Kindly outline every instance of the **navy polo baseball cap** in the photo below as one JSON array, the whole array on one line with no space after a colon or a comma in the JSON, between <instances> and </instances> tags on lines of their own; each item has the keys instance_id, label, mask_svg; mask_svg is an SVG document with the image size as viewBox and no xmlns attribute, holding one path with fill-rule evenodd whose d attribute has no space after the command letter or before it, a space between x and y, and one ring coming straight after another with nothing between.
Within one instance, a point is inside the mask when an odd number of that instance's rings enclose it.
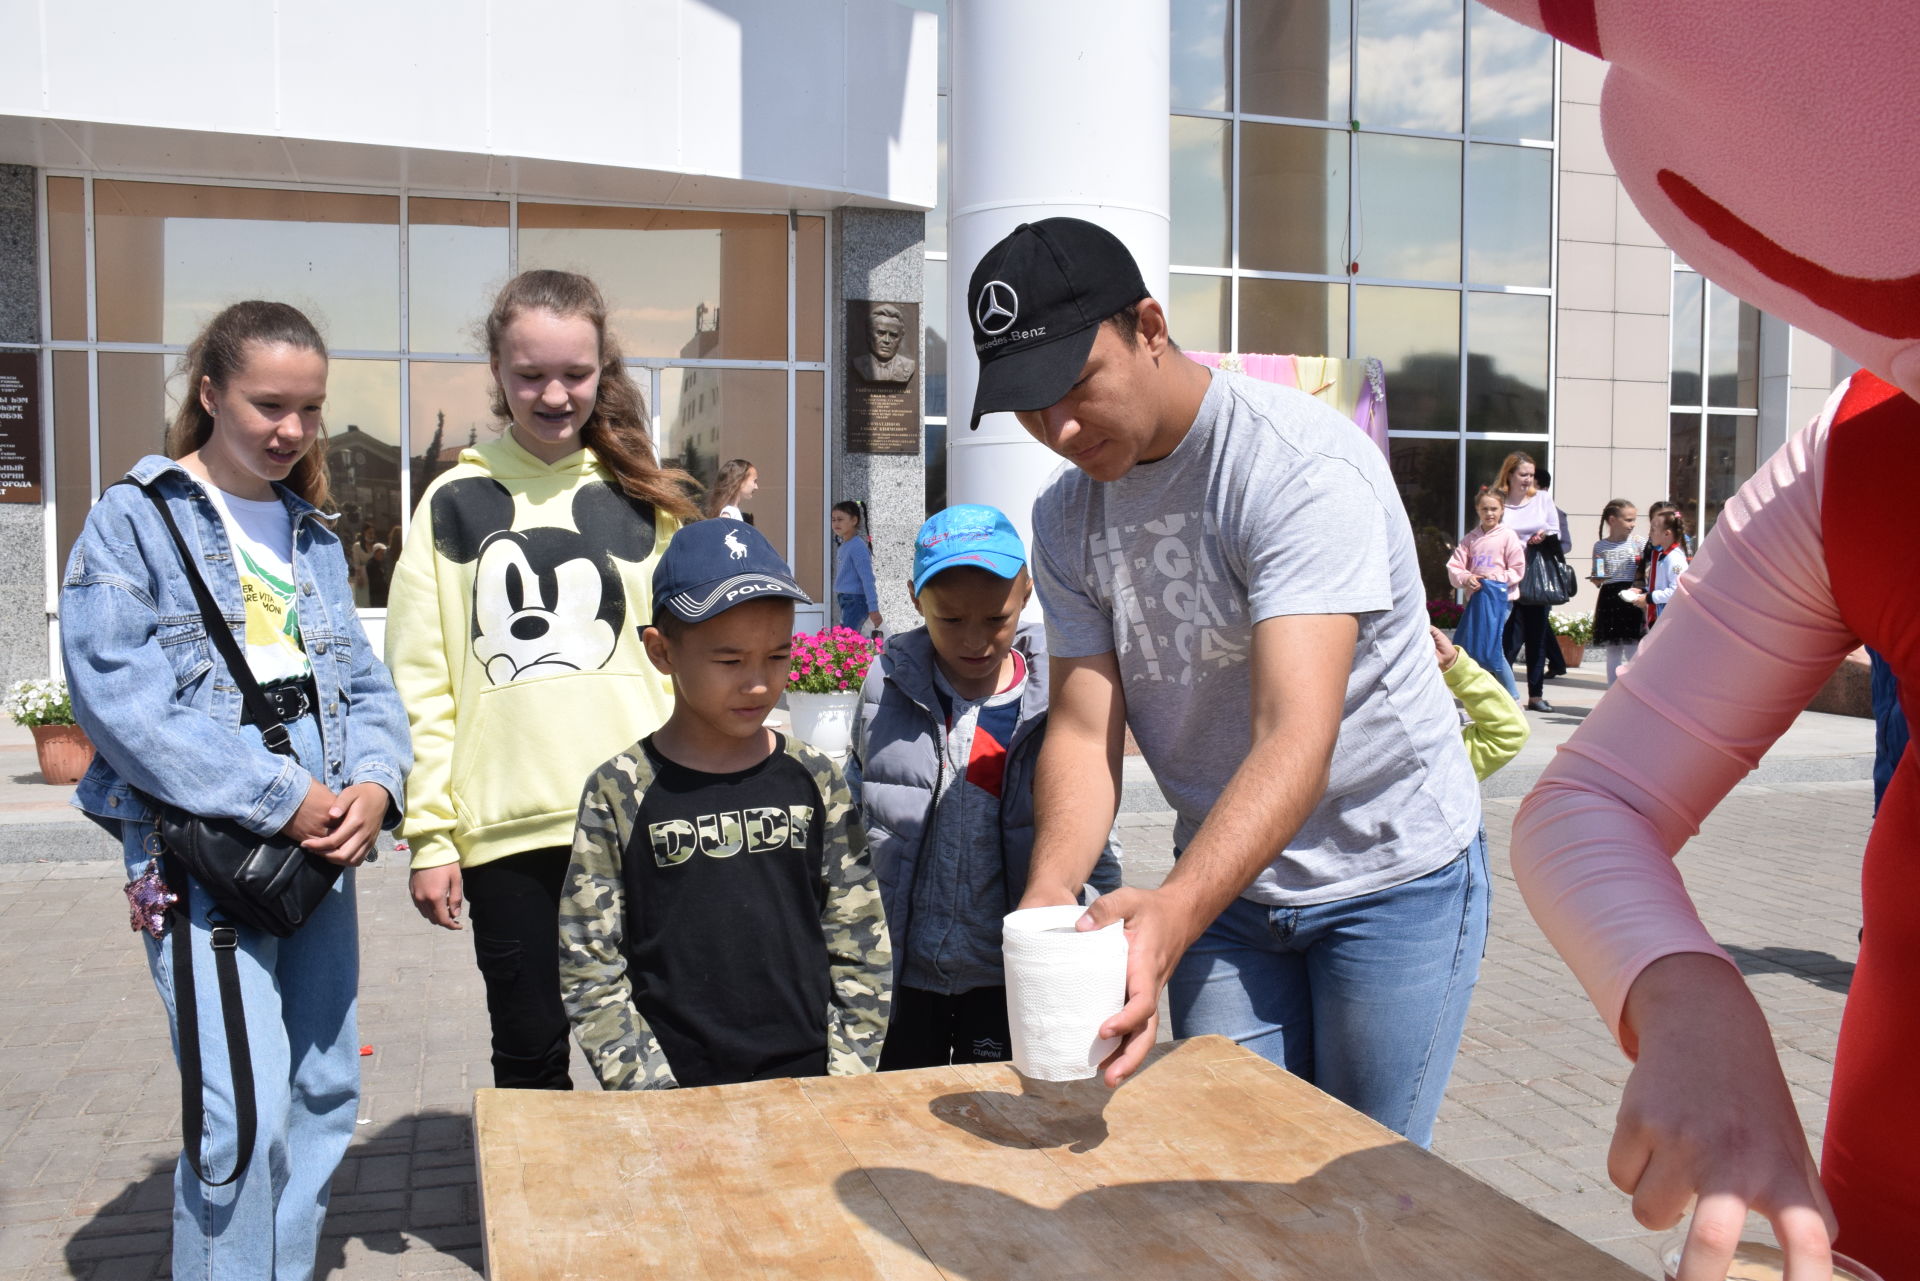
<instances>
[{"instance_id":1,"label":"navy polo baseball cap","mask_svg":"<svg viewBox=\"0 0 1920 1281\"><path fill-rule=\"evenodd\" d=\"M1117 236L1096 224L1075 218L1056 217L1021 225L986 252L972 274L967 295L972 332L980 369L970 425L976 430L982 414L1045 409L1061 400L1081 375L1103 320L1150 296L1134 258Z\"/></svg>"},{"instance_id":2,"label":"navy polo baseball cap","mask_svg":"<svg viewBox=\"0 0 1920 1281\"><path fill-rule=\"evenodd\" d=\"M687 623L701 623L747 600L781 598L811 604L811 600L795 581L788 565L760 532L745 522L724 517L693 522L674 533L652 576L654 615L666 612Z\"/></svg>"},{"instance_id":3,"label":"navy polo baseball cap","mask_svg":"<svg viewBox=\"0 0 1920 1281\"><path fill-rule=\"evenodd\" d=\"M912 578L912 591L917 595L931 577L952 567L967 566L984 569L1004 579L1015 579L1027 562L1022 538L1006 515L996 508L984 505L955 505L935 514L922 525L916 539Z\"/></svg>"}]
</instances>

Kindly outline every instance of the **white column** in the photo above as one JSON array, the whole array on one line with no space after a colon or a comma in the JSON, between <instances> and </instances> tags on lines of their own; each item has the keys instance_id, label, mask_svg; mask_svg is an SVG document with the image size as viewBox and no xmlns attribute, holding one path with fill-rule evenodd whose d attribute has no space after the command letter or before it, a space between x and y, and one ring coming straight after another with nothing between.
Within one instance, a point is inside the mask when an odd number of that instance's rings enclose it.
<instances>
[{"instance_id":1,"label":"white column","mask_svg":"<svg viewBox=\"0 0 1920 1281\"><path fill-rule=\"evenodd\" d=\"M967 430L978 374L965 286L988 248L1020 224L1063 214L1095 222L1114 232L1130 249L1153 296L1167 297L1169 250L1169 4L1160 0L950 0L951 100L949 195L949 366L948 489L950 501L988 503L1003 509L1030 541L1032 500L1060 460L1029 437L1011 414L988 415L974 433Z\"/></svg>"}]
</instances>

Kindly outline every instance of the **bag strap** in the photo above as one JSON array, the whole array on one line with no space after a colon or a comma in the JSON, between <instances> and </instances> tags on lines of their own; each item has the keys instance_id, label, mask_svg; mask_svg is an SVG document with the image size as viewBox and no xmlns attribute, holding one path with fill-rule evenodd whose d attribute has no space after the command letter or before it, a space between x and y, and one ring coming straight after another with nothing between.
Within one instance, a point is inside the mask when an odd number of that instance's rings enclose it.
<instances>
[{"instance_id":1,"label":"bag strap","mask_svg":"<svg viewBox=\"0 0 1920 1281\"><path fill-rule=\"evenodd\" d=\"M257 1135L257 1110L250 1053L236 959L238 933L232 925L212 924L211 935L239 1132L235 1167L225 1179L211 1180L202 1163L201 1151L204 1138L204 1094L197 1000L192 963L190 879L179 859L169 851L165 856L167 884L179 896L172 910L173 983L178 1030L184 1153L197 1178L211 1188L235 1183L248 1167Z\"/></svg>"},{"instance_id":2,"label":"bag strap","mask_svg":"<svg viewBox=\"0 0 1920 1281\"><path fill-rule=\"evenodd\" d=\"M283 722L267 702L204 578L167 504L151 484L130 480L115 483L133 485L141 490L157 509L179 552L210 638L243 696L243 700L267 747L278 755L294 756L290 738Z\"/></svg>"}]
</instances>

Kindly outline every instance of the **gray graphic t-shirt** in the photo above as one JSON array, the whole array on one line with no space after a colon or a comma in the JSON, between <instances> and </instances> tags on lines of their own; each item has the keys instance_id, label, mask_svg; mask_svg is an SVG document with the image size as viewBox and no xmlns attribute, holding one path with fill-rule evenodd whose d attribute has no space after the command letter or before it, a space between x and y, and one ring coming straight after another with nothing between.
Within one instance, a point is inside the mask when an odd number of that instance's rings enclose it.
<instances>
[{"instance_id":1,"label":"gray graphic t-shirt","mask_svg":"<svg viewBox=\"0 0 1920 1281\"><path fill-rule=\"evenodd\" d=\"M1479 790L1460 740L1457 717L1434 658L1411 530L1386 461L1370 439L1336 411L1300 391L1217 372L1190 431L1172 455L1103 484L1065 465L1035 501L1033 566L1053 656L1117 655L1129 725L1176 815L1175 845L1185 848L1251 747L1251 637L1254 623L1281 615L1357 614L1360 627L1327 793L1291 843L1242 895L1261 904L1296 906L1330 902L1397 885L1432 872L1457 857L1481 824Z\"/></svg>"}]
</instances>

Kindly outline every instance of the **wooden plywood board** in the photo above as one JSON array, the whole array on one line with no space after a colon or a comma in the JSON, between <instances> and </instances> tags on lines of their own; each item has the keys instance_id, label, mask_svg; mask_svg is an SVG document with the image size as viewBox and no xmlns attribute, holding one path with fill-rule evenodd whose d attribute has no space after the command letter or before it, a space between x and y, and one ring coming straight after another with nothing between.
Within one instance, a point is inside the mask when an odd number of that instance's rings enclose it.
<instances>
[{"instance_id":1,"label":"wooden plywood board","mask_svg":"<svg viewBox=\"0 0 1920 1281\"><path fill-rule=\"evenodd\" d=\"M1147 1068L1116 1093L1092 1081L1060 1085L1025 1082L1006 1064L651 1093L593 1095L481 1090L476 1122L489 1274L496 1280L650 1277L854 1281L932 1278L1109 1281L1112 1277L1361 1279L1554 1277L1566 1281L1626 1281L1637 1272L1225 1039L1208 1037L1158 1047Z\"/></svg>"}]
</instances>

